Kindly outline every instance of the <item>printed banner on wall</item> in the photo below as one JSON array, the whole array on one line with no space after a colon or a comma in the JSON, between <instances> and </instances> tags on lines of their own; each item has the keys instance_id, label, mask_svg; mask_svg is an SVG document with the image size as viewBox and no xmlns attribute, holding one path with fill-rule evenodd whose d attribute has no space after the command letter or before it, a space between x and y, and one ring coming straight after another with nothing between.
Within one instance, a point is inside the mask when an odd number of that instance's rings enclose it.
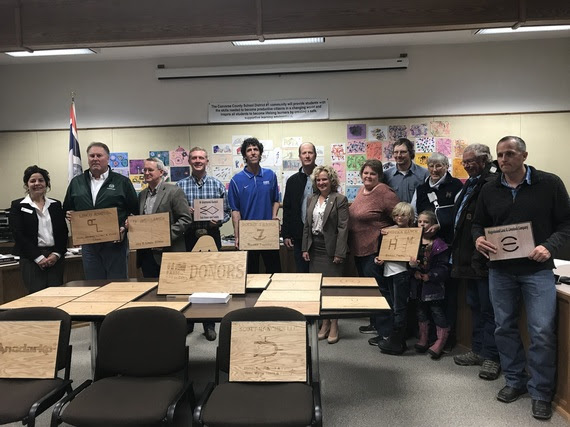
<instances>
[{"instance_id":1,"label":"printed banner on wall","mask_svg":"<svg viewBox=\"0 0 570 427\"><path fill-rule=\"evenodd\" d=\"M328 99L296 99L294 100L279 100L247 102L231 102L209 103L208 118L209 123L268 121L314 120L329 119Z\"/></svg>"}]
</instances>

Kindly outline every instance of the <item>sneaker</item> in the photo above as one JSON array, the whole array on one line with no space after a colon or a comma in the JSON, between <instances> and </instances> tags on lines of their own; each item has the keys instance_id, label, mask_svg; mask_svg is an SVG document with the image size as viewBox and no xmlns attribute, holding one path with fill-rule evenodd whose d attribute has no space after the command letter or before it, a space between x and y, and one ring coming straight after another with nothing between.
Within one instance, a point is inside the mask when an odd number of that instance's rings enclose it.
<instances>
[{"instance_id":1,"label":"sneaker","mask_svg":"<svg viewBox=\"0 0 570 427\"><path fill-rule=\"evenodd\" d=\"M547 420L552 417L552 413L551 402L547 402L545 401L532 399L532 414L534 418L541 420Z\"/></svg>"},{"instance_id":2,"label":"sneaker","mask_svg":"<svg viewBox=\"0 0 570 427\"><path fill-rule=\"evenodd\" d=\"M479 372L479 377L486 380L495 380L498 378L501 371L501 367L499 363L495 361L491 360L484 360L481 368Z\"/></svg>"},{"instance_id":3,"label":"sneaker","mask_svg":"<svg viewBox=\"0 0 570 427\"><path fill-rule=\"evenodd\" d=\"M376 334L377 332L375 328L372 324L370 324L368 325L359 327L359 332L365 334Z\"/></svg>"},{"instance_id":4,"label":"sneaker","mask_svg":"<svg viewBox=\"0 0 570 427\"><path fill-rule=\"evenodd\" d=\"M217 336L217 335L214 328L209 328L205 330L203 334L206 338L208 341L212 341L216 340Z\"/></svg>"},{"instance_id":5,"label":"sneaker","mask_svg":"<svg viewBox=\"0 0 570 427\"><path fill-rule=\"evenodd\" d=\"M368 342L370 345L374 346L378 346L379 342L384 339L384 338L380 336L376 336L374 337L369 339Z\"/></svg>"},{"instance_id":6,"label":"sneaker","mask_svg":"<svg viewBox=\"0 0 570 427\"><path fill-rule=\"evenodd\" d=\"M472 351L468 352L460 355L454 356L454 360L455 364L462 366L482 365L484 360L483 358Z\"/></svg>"}]
</instances>

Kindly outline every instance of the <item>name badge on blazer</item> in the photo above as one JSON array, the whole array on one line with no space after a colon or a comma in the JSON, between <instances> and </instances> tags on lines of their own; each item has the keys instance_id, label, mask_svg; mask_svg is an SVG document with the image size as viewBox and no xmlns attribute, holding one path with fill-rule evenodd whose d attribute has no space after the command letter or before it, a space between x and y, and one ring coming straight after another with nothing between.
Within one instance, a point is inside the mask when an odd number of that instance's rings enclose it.
<instances>
[{"instance_id":1,"label":"name badge on blazer","mask_svg":"<svg viewBox=\"0 0 570 427\"><path fill-rule=\"evenodd\" d=\"M21 211L31 214L35 213L32 211L34 210L27 209L29 208L21 207Z\"/></svg>"}]
</instances>

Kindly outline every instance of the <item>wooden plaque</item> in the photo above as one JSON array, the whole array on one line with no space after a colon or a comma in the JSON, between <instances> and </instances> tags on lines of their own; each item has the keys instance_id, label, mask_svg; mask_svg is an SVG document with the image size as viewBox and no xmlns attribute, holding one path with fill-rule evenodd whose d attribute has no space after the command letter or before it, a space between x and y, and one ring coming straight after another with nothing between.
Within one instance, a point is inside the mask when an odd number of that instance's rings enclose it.
<instances>
[{"instance_id":1,"label":"wooden plaque","mask_svg":"<svg viewBox=\"0 0 570 427\"><path fill-rule=\"evenodd\" d=\"M320 312L320 301L264 301L259 301L259 300L255 303L255 307L284 307L294 309L306 316L319 316Z\"/></svg>"},{"instance_id":2,"label":"wooden plaque","mask_svg":"<svg viewBox=\"0 0 570 427\"><path fill-rule=\"evenodd\" d=\"M119 308L122 309L136 307L161 307L170 308L178 311L182 311L191 304L187 299L186 301L140 301L130 302Z\"/></svg>"},{"instance_id":3,"label":"wooden plaque","mask_svg":"<svg viewBox=\"0 0 570 427\"><path fill-rule=\"evenodd\" d=\"M12 301L4 304L0 306L0 309L27 308L25 307L59 307L59 306L75 299L75 296L38 296L30 295Z\"/></svg>"},{"instance_id":4,"label":"wooden plaque","mask_svg":"<svg viewBox=\"0 0 570 427\"><path fill-rule=\"evenodd\" d=\"M56 377L56 363L60 326L60 320L56 321L0 321L0 378L47 379Z\"/></svg>"},{"instance_id":5,"label":"wooden plaque","mask_svg":"<svg viewBox=\"0 0 570 427\"><path fill-rule=\"evenodd\" d=\"M372 310L390 309L389 305L384 297L368 296L361 296L357 297L353 296L322 296L322 310L341 310L345 309L352 310L357 310L361 309Z\"/></svg>"},{"instance_id":6,"label":"wooden plaque","mask_svg":"<svg viewBox=\"0 0 570 427\"><path fill-rule=\"evenodd\" d=\"M485 228L485 239L494 244L497 248L497 254L489 253L490 259L492 261L519 258L527 258L535 247L531 222L512 224L508 225Z\"/></svg>"},{"instance_id":7,"label":"wooden plaque","mask_svg":"<svg viewBox=\"0 0 570 427\"><path fill-rule=\"evenodd\" d=\"M221 221L224 219L224 215L223 198L217 198L215 199L194 199L193 204L194 214L194 221Z\"/></svg>"},{"instance_id":8,"label":"wooden plaque","mask_svg":"<svg viewBox=\"0 0 570 427\"><path fill-rule=\"evenodd\" d=\"M322 273L274 273L271 277L271 281L284 281L282 280L291 281L316 281L320 282L322 279Z\"/></svg>"},{"instance_id":9,"label":"wooden plaque","mask_svg":"<svg viewBox=\"0 0 570 427\"><path fill-rule=\"evenodd\" d=\"M65 311L72 316L104 316L113 311L124 305L124 302L79 302L73 301L63 305L57 307Z\"/></svg>"},{"instance_id":10,"label":"wooden plaque","mask_svg":"<svg viewBox=\"0 0 570 427\"><path fill-rule=\"evenodd\" d=\"M256 221L240 220L239 223L239 250L279 250L280 245L279 236L279 229L280 223L276 220L260 220Z\"/></svg>"},{"instance_id":11,"label":"wooden plaque","mask_svg":"<svg viewBox=\"0 0 570 427\"><path fill-rule=\"evenodd\" d=\"M377 288L378 285L375 279L371 277L324 277L322 281L322 287L370 287Z\"/></svg>"},{"instance_id":12,"label":"wooden plaque","mask_svg":"<svg viewBox=\"0 0 570 427\"><path fill-rule=\"evenodd\" d=\"M230 364L229 381L260 382L306 382L307 376L306 322L300 321L287 321L251 322L232 322L232 327L230 347Z\"/></svg>"},{"instance_id":13,"label":"wooden plaque","mask_svg":"<svg viewBox=\"0 0 570 427\"><path fill-rule=\"evenodd\" d=\"M421 244L422 228L418 227L413 227L409 228L386 228L387 234L383 235L378 258L385 261L402 261L409 262L411 257L417 258L420 245Z\"/></svg>"},{"instance_id":14,"label":"wooden plaque","mask_svg":"<svg viewBox=\"0 0 570 427\"><path fill-rule=\"evenodd\" d=\"M49 287L31 294L30 296L38 297L51 296L63 296L78 297L87 294L99 288L97 287L83 287L81 286L77 287L73 287L57 286L55 287Z\"/></svg>"},{"instance_id":15,"label":"wooden plaque","mask_svg":"<svg viewBox=\"0 0 570 427\"><path fill-rule=\"evenodd\" d=\"M138 291L142 293L146 292L154 288L158 285L158 282L112 282L98 289L103 292L121 292Z\"/></svg>"},{"instance_id":16,"label":"wooden plaque","mask_svg":"<svg viewBox=\"0 0 570 427\"><path fill-rule=\"evenodd\" d=\"M158 295L171 294L182 294L187 295L197 292L228 292L234 294L244 294L245 290L247 255L246 251L226 251L222 252L187 252L181 253L169 252L163 253L159 280Z\"/></svg>"},{"instance_id":17,"label":"wooden plaque","mask_svg":"<svg viewBox=\"0 0 570 427\"><path fill-rule=\"evenodd\" d=\"M259 296L258 301L294 301L303 302L320 301L321 294L320 290L291 290L293 291L285 290L266 290Z\"/></svg>"},{"instance_id":18,"label":"wooden plaque","mask_svg":"<svg viewBox=\"0 0 570 427\"><path fill-rule=\"evenodd\" d=\"M321 281L284 281L283 280L277 281L272 280L267 289L270 290L320 290L321 286Z\"/></svg>"},{"instance_id":19,"label":"wooden plaque","mask_svg":"<svg viewBox=\"0 0 570 427\"><path fill-rule=\"evenodd\" d=\"M130 216L128 220L129 229L128 236L130 249L138 249L168 247L171 246L170 217L168 212L154 214Z\"/></svg>"},{"instance_id":20,"label":"wooden plaque","mask_svg":"<svg viewBox=\"0 0 570 427\"><path fill-rule=\"evenodd\" d=\"M266 289L271 279L271 274L247 274L246 281L246 289Z\"/></svg>"},{"instance_id":21,"label":"wooden plaque","mask_svg":"<svg viewBox=\"0 0 570 427\"><path fill-rule=\"evenodd\" d=\"M85 295L80 297L74 300L74 302L119 302L126 303L131 301L135 299L143 293L139 291L126 291L120 292L118 291L106 292L98 290Z\"/></svg>"},{"instance_id":22,"label":"wooden plaque","mask_svg":"<svg viewBox=\"0 0 570 427\"><path fill-rule=\"evenodd\" d=\"M105 209L101 209L71 212L71 227L73 244L78 245L95 243L110 242L115 241L120 239L117 210L116 208L109 208Z\"/></svg>"}]
</instances>

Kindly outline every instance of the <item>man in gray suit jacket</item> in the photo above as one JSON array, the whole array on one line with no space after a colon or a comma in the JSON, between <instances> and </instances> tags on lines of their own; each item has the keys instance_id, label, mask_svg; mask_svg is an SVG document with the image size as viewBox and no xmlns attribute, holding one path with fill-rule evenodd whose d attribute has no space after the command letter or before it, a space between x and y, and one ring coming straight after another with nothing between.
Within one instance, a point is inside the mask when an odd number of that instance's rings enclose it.
<instances>
[{"instance_id":1,"label":"man in gray suit jacket","mask_svg":"<svg viewBox=\"0 0 570 427\"><path fill-rule=\"evenodd\" d=\"M141 267L144 277L154 278L159 276L162 251L182 252L186 251L184 234L192 221L189 211L189 206L183 191L179 187L162 182L166 172L162 160L155 158L149 158L145 160L143 172L145 181L149 186L139 193L139 213L144 214L151 214L168 212L170 217L171 241L171 247L137 250L137 266Z\"/></svg>"}]
</instances>

